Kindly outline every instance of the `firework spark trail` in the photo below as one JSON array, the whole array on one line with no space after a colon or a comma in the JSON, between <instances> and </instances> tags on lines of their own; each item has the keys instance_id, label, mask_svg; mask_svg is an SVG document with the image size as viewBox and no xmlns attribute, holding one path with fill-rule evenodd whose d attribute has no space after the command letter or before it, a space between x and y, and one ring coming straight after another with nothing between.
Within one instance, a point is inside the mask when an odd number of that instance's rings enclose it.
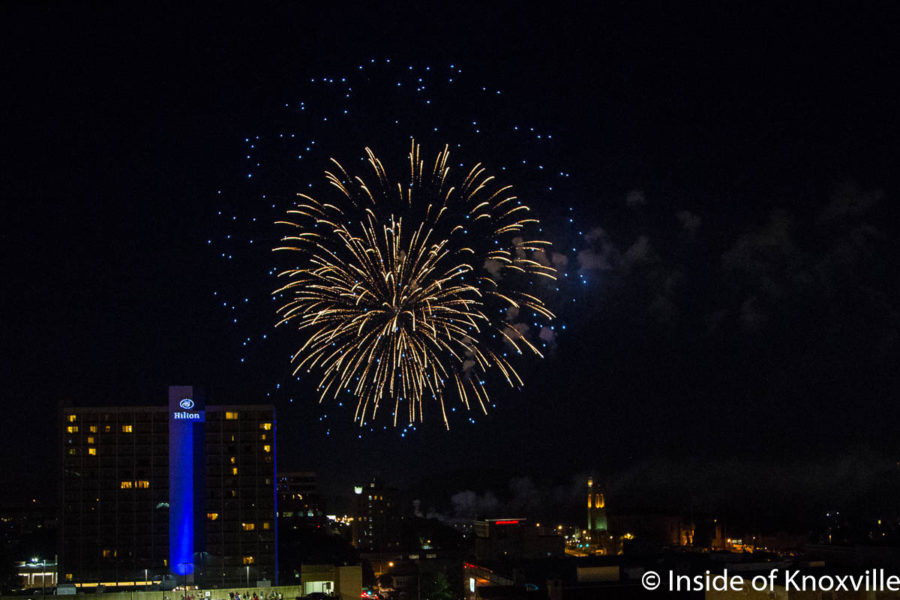
<instances>
[{"instance_id":1,"label":"firework spark trail","mask_svg":"<svg viewBox=\"0 0 900 600\"><path fill-rule=\"evenodd\" d=\"M293 228L275 251L300 252L304 266L282 270L278 275L289 281L273 293L287 298L278 310L278 326L292 324L307 338L294 355L295 370L321 371L320 402L348 390L358 399L354 418L362 425L375 416L383 400L393 400L393 422L396 427L402 401L407 403L409 423L424 420L423 398L431 397L439 404L445 426L449 428L445 400L446 390L454 390L467 410L475 403L485 412L490 401L484 384L488 373L496 369L512 388L524 383L507 357L507 352L542 354L521 329L499 317L510 309L529 309L549 322L554 317L539 297L523 290L540 277L555 280L555 269L534 259L548 248L549 242L533 239L527 230L538 225L529 208L513 195L511 186L500 186L481 164L475 165L456 186L451 185L448 146L438 154L428 174L417 143L411 142L408 181L392 183L380 159L367 147L367 161L375 176L373 183L351 175L333 158L334 170L324 173L327 180L338 193L335 202L324 202L302 193L282 224Z\"/></svg>"}]
</instances>

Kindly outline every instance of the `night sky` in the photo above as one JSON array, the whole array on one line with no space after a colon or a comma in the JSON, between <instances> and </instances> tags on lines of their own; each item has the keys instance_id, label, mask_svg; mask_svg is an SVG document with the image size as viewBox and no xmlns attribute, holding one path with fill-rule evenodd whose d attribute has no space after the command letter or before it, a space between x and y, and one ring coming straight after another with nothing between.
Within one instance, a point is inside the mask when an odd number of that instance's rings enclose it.
<instances>
[{"instance_id":1,"label":"night sky","mask_svg":"<svg viewBox=\"0 0 900 600\"><path fill-rule=\"evenodd\" d=\"M206 242L217 233L218 190L242 177L243 138L270 127L278 106L308 94L309 78L349 71L371 58L421 65L461 64L472 79L503 90L512 110L556 133L557 158L572 173L571 198L584 233L577 263L590 280L549 358L528 365L524 391L499 394L497 408L473 425L460 421L448 434L436 421L401 439L393 430L359 437L350 412L329 409L330 435L325 435L310 388L293 389L294 404L278 398L280 467L317 470L326 490L338 491L377 472L396 485L431 488L436 509L451 511L450 493L491 490L503 501L546 498L565 506L575 476L596 472L620 506L779 512L788 504L796 516L864 496L876 504L886 496L877 482L896 476L900 331L897 151L900 125L893 88L900 68L896 30L900 6L871 3L835 10L778 4L584 3L576 5L383 8L265 2L236 8L210 4L206 10L106 4L5 3L0 11L0 175L2 267L2 493L5 499L53 498L57 448L55 415L60 404L162 404L169 384L203 384L212 402L266 402L269 374L240 368L233 330L212 295L226 276ZM460 117L478 100L459 98ZM357 156L355 145L327 152Z\"/></svg>"}]
</instances>

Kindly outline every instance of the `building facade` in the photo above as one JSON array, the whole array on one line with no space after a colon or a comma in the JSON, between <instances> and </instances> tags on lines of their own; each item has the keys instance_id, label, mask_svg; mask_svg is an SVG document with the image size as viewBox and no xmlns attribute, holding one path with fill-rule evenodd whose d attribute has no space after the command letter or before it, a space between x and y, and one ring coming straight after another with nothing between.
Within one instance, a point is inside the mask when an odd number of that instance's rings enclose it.
<instances>
[{"instance_id":1,"label":"building facade","mask_svg":"<svg viewBox=\"0 0 900 600\"><path fill-rule=\"evenodd\" d=\"M400 534L402 526L398 491L385 485L375 478L364 486L354 486L354 518L352 531L353 543L360 551L364 553L397 551L400 547Z\"/></svg>"},{"instance_id":2,"label":"building facade","mask_svg":"<svg viewBox=\"0 0 900 600\"><path fill-rule=\"evenodd\" d=\"M280 473L278 477L278 495L279 517L288 518L306 518L319 516L323 514L324 508L318 488L316 473L311 471L293 472Z\"/></svg>"},{"instance_id":3,"label":"building facade","mask_svg":"<svg viewBox=\"0 0 900 600\"><path fill-rule=\"evenodd\" d=\"M188 386L169 387L169 406L129 407L68 407L61 410L62 452L60 514L59 582L79 585L140 586L165 578L196 585L242 585L261 579L276 582L276 433L274 407L262 405L206 406L200 391Z\"/></svg>"}]
</instances>

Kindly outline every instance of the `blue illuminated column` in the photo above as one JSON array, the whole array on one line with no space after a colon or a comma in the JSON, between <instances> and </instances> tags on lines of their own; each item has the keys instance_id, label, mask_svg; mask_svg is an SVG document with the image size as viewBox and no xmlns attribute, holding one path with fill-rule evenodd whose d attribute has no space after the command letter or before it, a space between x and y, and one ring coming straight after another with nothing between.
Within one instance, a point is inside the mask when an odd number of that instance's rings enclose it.
<instances>
[{"instance_id":1,"label":"blue illuminated column","mask_svg":"<svg viewBox=\"0 0 900 600\"><path fill-rule=\"evenodd\" d=\"M189 578L192 583L195 570L195 555L203 551L203 510L205 494L204 436L205 404L201 394L193 386L169 386L169 568L172 573Z\"/></svg>"}]
</instances>

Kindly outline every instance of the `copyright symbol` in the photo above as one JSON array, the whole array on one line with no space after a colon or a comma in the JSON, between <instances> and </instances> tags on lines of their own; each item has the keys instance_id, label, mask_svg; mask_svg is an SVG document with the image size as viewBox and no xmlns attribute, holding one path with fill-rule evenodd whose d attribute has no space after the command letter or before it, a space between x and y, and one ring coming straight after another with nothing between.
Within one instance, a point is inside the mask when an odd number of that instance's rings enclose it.
<instances>
[{"instance_id":1,"label":"copyright symbol","mask_svg":"<svg viewBox=\"0 0 900 600\"><path fill-rule=\"evenodd\" d=\"M660 586L661 580L660 575L653 571L647 571L642 575L641 579L641 583L644 588L649 591L655 590Z\"/></svg>"}]
</instances>

